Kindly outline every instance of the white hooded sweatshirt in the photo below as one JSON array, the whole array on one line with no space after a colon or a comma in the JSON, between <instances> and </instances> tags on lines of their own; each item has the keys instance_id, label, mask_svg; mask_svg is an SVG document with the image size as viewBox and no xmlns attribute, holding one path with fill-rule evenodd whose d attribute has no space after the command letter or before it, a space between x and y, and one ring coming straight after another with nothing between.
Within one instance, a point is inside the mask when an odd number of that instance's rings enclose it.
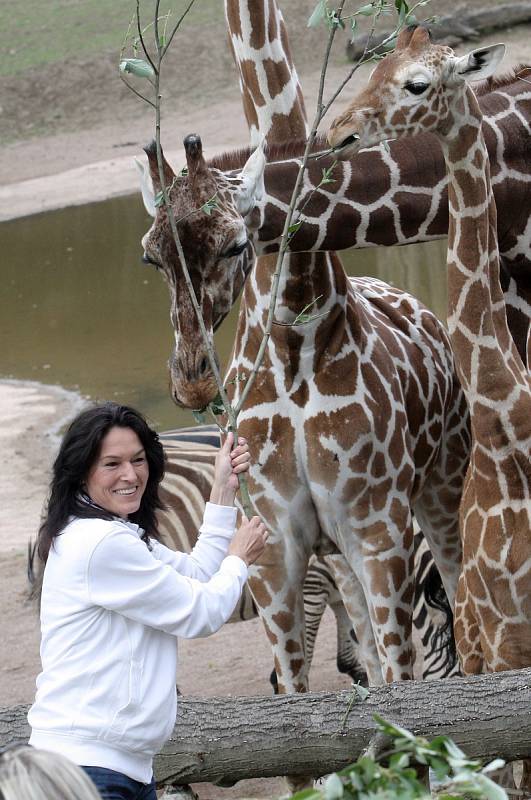
<instances>
[{"instance_id":1,"label":"white hooded sweatshirt","mask_svg":"<svg viewBox=\"0 0 531 800\"><path fill-rule=\"evenodd\" d=\"M69 523L50 550L44 574L41 607L41 651L42 671L38 677L36 699L27 717L32 728L30 745L63 754L79 765L107 767L146 784L152 779L152 759L172 733L176 714L177 637L190 638L206 636L218 630L232 614L247 577L247 566L238 556L225 556L235 528L236 508L207 504L200 536L192 554L176 553L151 539L151 552L141 538L142 528L123 520L75 519Z\"/></svg>"}]
</instances>

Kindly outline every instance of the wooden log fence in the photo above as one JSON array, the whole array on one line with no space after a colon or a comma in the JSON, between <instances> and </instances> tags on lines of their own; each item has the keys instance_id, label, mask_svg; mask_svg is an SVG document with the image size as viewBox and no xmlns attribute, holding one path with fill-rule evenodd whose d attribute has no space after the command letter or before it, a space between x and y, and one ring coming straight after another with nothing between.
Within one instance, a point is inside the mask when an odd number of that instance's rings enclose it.
<instances>
[{"instance_id":1,"label":"wooden log fence","mask_svg":"<svg viewBox=\"0 0 531 800\"><path fill-rule=\"evenodd\" d=\"M351 691L273 697L179 698L177 718L172 737L155 760L155 773L158 784L208 782L229 785L243 779L286 775L323 775L351 763L365 750L375 735L374 713L431 739L438 734L448 734L469 756L486 760L499 756L509 761L531 756L531 668L494 674L429 682L410 681L372 688L363 702ZM0 747L27 741L29 730L26 718L27 706L0 709Z\"/></svg>"},{"instance_id":2,"label":"wooden log fence","mask_svg":"<svg viewBox=\"0 0 531 800\"><path fill-rule=\"evenodd\" d=\"M464 7L457 10L451 15L438 17L437 22L429 23L432 40L453 46L464 40L473 40L499 29L531 22L531 0L525 0L525 2L497 4L481 9L468 9ZM367 34L361 34L352 38L346 49L348 58L354 62L364 53L368 38ZM370 48L379 46L392 31L375 34L371 39Z\"/></svg>"}]
</instances>

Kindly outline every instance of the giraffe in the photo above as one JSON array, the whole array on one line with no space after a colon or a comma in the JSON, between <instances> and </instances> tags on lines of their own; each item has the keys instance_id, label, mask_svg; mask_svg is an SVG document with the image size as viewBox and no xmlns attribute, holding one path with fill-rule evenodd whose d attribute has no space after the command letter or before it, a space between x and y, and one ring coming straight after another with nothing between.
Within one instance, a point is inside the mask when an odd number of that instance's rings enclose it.
<instances>
[{"instance_id":1,"label":"giraffe","mask_svg":"<svg viewBox=\"0 0 531 800\"><path fill-rule=\"evenodd\" d=\"M288 35L282 14L275 0L256 3L248 0L225 0L225 15L231 50L239 75L239 81L244 111L249 128L251 145L257 145L264 140L270 143L306 138L308 131L304 101L297 73L291 57ZM342 556L338 555L326 564L321 557L321 568L325 573L331 571L346 589L352 579L347 565L341 562ZM333 261L340 268L338 257L334 252L317 252L310 254L311 270L331 270ZM274 271L276 260L274 255L260 257L255 269L266 274ZM309 638L306 632L304 655L307 672L311 663L311 653ZM302 257L298 254L289 254L286 259L293 262L293 269L297 270L297 261ZM320 570L315 555L310 557L309 570ZM279 683L277 678L276 690L281 692L284 688L283 680ZM308 625L307 604L304 610L304 625ZM245 304L251 302L247 286ZM307 574L305 585L310 578Z\"/></svg>"},{"instance_id":2,"label":"giraffe","mask_svg":"<svg viewBox=\"0 0 531 800\"><path fill-rule=\"evenodd\" d=\"M311 553L344 555L358 581L346 595L354 598L358 616L353 621L371 684L412 677L411 617L413 604L413 511L428 539L449 597L453 599L460 562L457 511L468 454L467 412L444 327L414 297L370 278L349 282L337 259L323 259L317 271L310 253L290 261L280 289L282 300L264 362L238 426L248 440L255 462L250 481L254 501L273 533L266 554L251 577L251 586L273 649L280 688L284 691L306 691L307 683L303 635L302 585ZM197 136L187 138L187 175L174 177L166 163L171 200L198 297L212 320L212 286L217 285L226 259L215 259L213 282L208 276L213 252L226 256L246 249L248 237L242 217L252 215L258 183L254 175L263 158L259 149L235 181L208 168ZM229 386L237 397L241 384L231 378L251 365L269 302L271 266L255 270L246 283ZM144 240L145 258L161 267L177 301L174 317L178 317L184 305L174 247L167 233L167 210L157 207L155 224ZM193 404L205 396L206 373L197 382L189 369L175 393L179 401L181 387ZM179 351L185 336L193 346L193 363L201 368L201 353L189 319L180 318ZM216 213L207 221L191 212L216 193ZM307 303L316 305L317 317L294 327L294 318ZM148 153L154 185L157 180L152 148ZM242 190L235 206L232 199L236 186Z\"/></svg>"},{"instance_id":3,"label":"giraffe","mask_svg":"<svg viewBox=\"0 0 531 800\"><path fill-rule=\"evenodd\" d=\"M496 206L491 183L488 157L482 130L482 112L467 81L484 78L493 71L504 53L504 45L486 46L458 58L449 47L432 44L427 29L415 26L399 35L395 51L377 66L367 86L332 124L327 138L346 158L355 150L390 137L413 135L426 128L435 132L441 143L449 176L448 291L448 326L458 370L471 413L472 451L460 508L463 560L455 607L456 645L465 675L531 666L531 598L529 592L531 577L531 377L510 335L499 277L500 268L496 228ZM525 763L522 789L531 790L531 771Z\"/></svg>"},{"instance_id":4,"label":"giraffe","mask_svg":"<svg viewBox=\"0 0 531 800\"><path fill-rule=\"evenodd\" d=\"M308 131L305 108L301 87L289 48L289 38L282 14L275 0L259 3L246 0L225 0L225 13L231 49L239 74L240 89L246 118L249 127L251 144L257 144L264 139L269 143L288 141L295 138L306 138ZM424 577L434 568L430 552L420 532L415 536L416 614L413 618L418 630L420 618L430 619L427 634L423 634L424 652L423 670L431 677L450 673L456 669L451 657L448 662L431 652L431 644L436 640L438 628L431 619L433 615L429 605L424 600ZM335 581L345 588L347 605L352 605L348 590L353 576L339 553L332 557L321 559L321 566L315 563L315 556L310 561L310 567L315 575L321 569L325 577L332 569ZM310 271L329 270L329 260L336 260L336 266L341 267L334 252L315 252L310 255L310 263L305 267ZM273 271L276 260L276 256L261 256L262 263L255 270L266 274ZM286 256L288 260L295 262L302 257L297 253ZM254 302L248 298L249 284L246 290L246 304ZM306 648L306 660L311 664L311 655Z\"/></svg>"},{"instance_id":5,"label":"giraffe","mask_svg":"<svg viewBox=\"0 0 531 800\"><path fill-rule=\"evenodd\" d=\"M251 145L260 143L264 139L269 143L286 141L307 136L308 128L302 91L289 49L289 38L282 14L275 0L259 3L242 0L225 0L225 13L231 49L239 74L240 89L245 113L250 132ZM420 532L415 537L416 613L413 619L418 630L420 618L431 618L433 611L423 597L424 577L435 569L430 552ZM451 658L446 662L430 651L437 634L437 626L431 620L427 635L423 634L424 652L423 674L434 676L451 673L455 668ZM335 582L343 586L348 596L351 577L349 568L340 554L328 558L328 565L323 563L326 558L321 559L321 569L333 571ZM326 269L328 259L338 259L335 253L317 251L310 255L311 263L305 268L311 271ZM274 269L276 256L260 256L263 262L257 268L257 272L266 273ZM285 257L295 261L302 256L295 253ZM254 301L246 296L247 304ZM311 561L314 571L319 568ZM347 604L351 605L350 599L347 595Z\"/></svg>"}]
</instances>

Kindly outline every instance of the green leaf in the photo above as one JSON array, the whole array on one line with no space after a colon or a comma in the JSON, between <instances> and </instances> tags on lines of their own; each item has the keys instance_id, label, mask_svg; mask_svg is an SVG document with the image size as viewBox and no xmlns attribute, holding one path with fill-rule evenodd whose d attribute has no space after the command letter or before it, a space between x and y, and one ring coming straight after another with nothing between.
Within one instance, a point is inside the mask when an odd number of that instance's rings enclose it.
<instances>
[{"instance_id":1,"label":"green leaf","mask_svg":"<svg viewBox=\"0 0 531 800\"><path fill-rule=\"evenodd\" d=\"M415 741L415 738L413 734L407 730L399 726L385 720L377 714L374 714L373 717L381 731L393 737L397 737L405 739L409 741Z\"/></svg>"},{"instance_id":2,"label":"green leaf","mask_svg":"<svg viewBox=\"0 0 531 800\"><path fill-rule=\"evenodd\" d=\"M129 58L121 61L119 65L120 72L129 73L142 78L154 79L155 73L152 66L148 62L143 59L135 58Z\"/></svg>"},{"instance_id":3,"label":"green leaf","mask_svg":"<svg viewBox=\"0 0 531 800\"><path fill-rule=\"evenodd\" d=\"M475 776L475 782L481 791L481 797L487 800L507 800L507 794L503 788L494 783L491 779L484 775L479 774Z\"/></svg>"},{"instance_id":4,"label":"green leaf","mask_svg":"<svg viewBox=\"0 0 531 800\"><path fill-rule=\"evenodd\" d=\"M400 25L402 25L410 10L406 0L395 0L395 7L397 11Z\"/></svg>"},{"instance_id":5,"label":"green leaf","mask_svg":"<svg viewBox=\"0 0 531 800\"><path fill-rule=\"evenodd\" d=\"M216 197L214 196L207 201L201 208L202 211L209 216L211 215L213 211L218 207L218 203Z\"/></svg>"},{"instance_id":6,"label":"green leaf","mask_svg":"<svg viewBox=\"0 0 531 800\"><path fill-rule=\"evenodd\" d=\"M446 761L442 759L435 757L431 757L429 760L430 767L434 770L436 778L440 781L444 781L448 776L449 769Z\"/></svg>"},{"instance_id":7,"label":"green leaf","mask_svg":"<svg viewBox=\"0 0 531 800\"><path fill-rule=\"evenodd\" d=\"M374 12L374 7L372 3L363 6L358 9L356 13L359 15L364 16L371 16Z\"/></svg>"},{"instance_id":8,"label":"green leaf","mask_svg":"<svg viewBox=\"0 0 531 800\"><path fill-rule=\"evenodd\" d=\"M500 769L504 766L506 762L502 758L497 758L485 765L481 771L484 774Z\"/></svg>"},{"instance_id":9,"label":"green leaf","mask_svg":"<svg viewBox=\"0 0 531 800\"><path fill-rule=\"evenodd\" d=\"M192 410L192 414L197 423L201 425L206 424L207 421L204 413L204 409L200 409L202 410Z\"/></svg>"},{"instance_id":10,"label":"green leaf","mask_svg":"<svg viewBox=\"0 0 531 800\"><path fill-rule=\"evenodd\" d=\"M336 160L331 166L327 168L323 168L322 173L322 177L319 186L325 185L336 181L332 177L333 171L337 163Z\"/></svg>"},{"instance_id":11,"label":"green leaf","mask_svg":"<svg viewBox=\"0 0 531 800\"><path fill-rule=\"evenodd\" d=\"M362 701L362 702L366 700L370 693L369 689L365 687L358 683L352 683L353 695L355 695L358 701Z\"/></svg>"},{"instance_id":12,"label":"green leaf","mask_svg":"<svg viewBox=\"0 0 531 800\"><path fill-rule=\"evenodd\" d=\"M157 208L164 204L164 195L162 191L160 191L155 195L154 200L154 204Z\"/></svg>"},{"instance_id":13,"label":"green leaf","mask_svg":"<svg viewBox=\"0 0 531 800\"><path fill-rule=\"evenodd\" d=\"M400 770L408 767L410 762L409 754L405 753L396 753L391 756L389 761L390 767L394 770Z\"/></svg>"},{"instance_id":14,"label":"green leaf","mask_svg":"<svg viewBox=\"0 0 531 800\"><path fill-rule=\"evenodd\" d=\"M302 323L306 323L312 319L311 315L306 313L312 306L316 305L318 301L323 297L320 295L313 300L311 302L304 306L300 313L298 314L293 322L293 325L297 325ZM357 684L352 684L353 686L357 686ZM364 690L367 691L367 695L369 690Z\"/></svg>"},{"instance_id":15,"label":"green leaf","mask_svg":"<svg viewBox=\"0 0 531 800\"><path fill-rule=\"evenodd\" d=\"M307 27L312 28L318 27L322 23L325 21L327 8L326 0L319 0L307 23Z\"/></svg>"},{"instance_id":16,"label":"green leaf","mask_svg":"<svg viewBox=\"0 0 531 800\"><path fill-rule=\"evenodd\" d=\"M296 222L291 224L288 228L288 233L293 234L297 232L298 231L302 224L302 220L300 220Z\"/></svg>"},{"instance_id":17,"label":"green leaf","mask_svg":"<svg viewBox=\"0 0 531 800\"><path fill-rule=\"evenodd\" d=\"M219 391L215 398L207 405L210 410L213 415L219 416L225 413L225 408Z\"/></svg>"},{"instance_id":18,"label":"green leaf","mask_svg":"<svg viewBox=\"0 0 531 800\"><path fill-rule=\"evenodd\" d=\"M290 800L322 800L322 796L321 792L317 790L312 788L308 788L300 791L290 797Z\"/></svg>"},{"instance_id":19,"label":"green leaf","mask_svg":"<svg viewBox=\"0 0 531 800\"><path fill-rule=\"evenodd\" d=\"M337 774L333 773L326 778L324 789L324 796L325 800L341 800L344 794L344 788L341 779Z\"/></svg>"},{"instance_id":20,"label":"green leaf","mask_svg":"<svg viewBox=\"0 0 531 800\"><path fill-rule=\"evenodd\" d=\"M329 29L340 27L344 30L345 26L344 20L340 18L335 10L330 10L326 9L326 22Z\"/></svg>"},{"instance_id":21,"label":"green leaf","mask_svg":"<svg viewBox=\"0 0 531 800\"><path fill-rule=\"evenodd\" d=\"M354 16L350 21L350 25L351 31L353 34L357 26L357 21Z\"/></svg>"}]
</instances>

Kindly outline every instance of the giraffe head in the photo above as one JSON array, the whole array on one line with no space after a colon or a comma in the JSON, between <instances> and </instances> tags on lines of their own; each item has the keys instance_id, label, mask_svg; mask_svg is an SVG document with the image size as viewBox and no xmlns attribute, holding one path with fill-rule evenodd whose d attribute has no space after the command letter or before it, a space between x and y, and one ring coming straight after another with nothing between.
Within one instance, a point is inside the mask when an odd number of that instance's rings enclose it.
<instances>
[{"instance_id":1,"label":"giraffe head","mask_svg":"<svg viewBox=\"0 0 531 800\"><path fill-rule=\"evenodd\" d=\"M372 73L365 89L351 102L346 111L332 122L327 138L341 160L351 158L361 147L370 147L388 139L414 135L428 131L435 132L443 136L452 126L456 104L466 88L466 80L483 80L493 73L504 53L504 45L499 44L477 49L462 57L456 56L450 47L432 44L427 28L411 26L399 35L395 50L380 61Z\"/></svg>"},{"instance_id":2,"label":"giraffe head","mask_svg":"<svg viewBox=\"0 0 531 800\"><path fill-rule=\"evenodd\" d=\"M201 139L196 135L190 135L184 140L187 168L177 176L163 156L163 176L189 273L210 340L214 331L230 310L255 259L243 219L254 204L254 198L260 189L265 161L262 149L258 147L239 174L228 175L207 165L203 157ZM144 149L148 157L149 170L140 165L142 194L146 209L155 220L142 240L144 262L153 265L162 273L170 291L170 317L175 337L175 345L169 361L171 393L176 404L194 409L203 408L217 395L217 389L172 232L167 208L157 200L161 188L155 142Z\"/></svg>"}]
</instances>

